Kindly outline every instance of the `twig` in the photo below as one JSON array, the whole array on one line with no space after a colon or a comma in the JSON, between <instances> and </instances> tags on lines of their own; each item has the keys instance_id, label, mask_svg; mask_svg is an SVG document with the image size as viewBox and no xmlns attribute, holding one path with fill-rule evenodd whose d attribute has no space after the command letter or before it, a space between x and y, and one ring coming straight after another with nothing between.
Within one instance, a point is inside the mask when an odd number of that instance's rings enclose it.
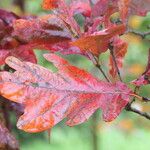
<instances>
[{"instance_id":1,"label":"twig","mask_svg":"<svg viewBox=\"0 0 150 150\"><path fill-rule=\"evenodd\" d=\"M139 87L136 86L134 90L134 93L137 94L137 90L139 90ZM135 95L130 103L130 106L134 101L135 103L136 97Z\"/></svg>"},{"instance_id":2,"label":"twig","mask_svg":"<svg viewBox=\"0 0 150 150\"><path fill-rule=\"evenodd\" d=\"M150 31L144 32L140 32L129 29L126 33L132 33L142 37L143 38L144 38L148 35L150 35Z\"/></svg>"},{"instance_id":3,"label":"twig","mask_svg":"<svg viewBox=\"0 0 150 150\"><path fill-rule=\"evenodd\" d=\"M103 70L98 60L96 59L98 58L96 58L92 55L95 62L94 63L95 65L100 71L103 75L104 77L107 81L107 82L111 82Z\"/></svg>"},{"instance_id":4,"label":"twig","mask_svg":"<svg viewBox=\"0 0 150 150\"><path fill-rule=\"evenodd\" d=\"M107 82L111 82L110 81L101 67L101 65L100 64L96 64L96 66L100 71L103 75L107 81Z\"/></svg>"},{"instance_id":5,"label":"twig","mask_svg":"<svg viewBox=\"0 0 150 150\"><path fill-rule=\"evenodd\" d=\"M126 111L130 111L140 115L141 116L145 117L145 118L150 120L150 113L144 112L141 111L137 109L132 107L133 102L135 102L135 98L137 98L141 100L146 102L150 101L150 99L148 98L142 97L136 94L136 92L138 88L139 87L135 87L134 94L130 95L135 97L133 99L130 103L129 102L125 108Z\"/></svg>"},{"instance_id":6,"label":"twig","mask_svg":"<svg viewBox=\"0 0 150 150\"><path fill-rule=\"evenodd\" d=\"M133 93L129 95L134 97L132 101L130 102L133 103L135 98L137 98L142 101L146 102L150 102L150 98L140 96L135 93Z\"/></svg>"},{"instance_id":7,"label":"twig","mask_svg":"<svg viewBox=\"0 0 150 150\"><path fill-rule=\"evenodd\" d=\"M114 53L113 48L113 47L110 43L109 47L110 53L112 57L113 61L115 65L116 70L120 81L122 81L121 75L118 67Z\"/></svg>"},{"instance_id":8,"label":"twig","mask_svg":"<svg viewBox=\"0 0 150 150\"><path fill-rule=\"evenodd\" d=\"M126 111L130 111L135 113L146 118L146 119L150 120L150 113L144 112L141 111L137 109L132 107L132 105L135 101L135 98L137 98L142 101L146 102L150 101L150 98L148 98L137 95L137 90L139 90L139 87L136 86L134 90L134 93L130 95L133 96L134 96L131 102L129 102L125 108Z\"/></svg>"},{"instance_id":9,"label":"twig","mask_svg":"<svg viewBox=\"0 0 150 150\"><path fill-rule=\"evenodd\" d=\"M125 111L130 111L140 115L141 116L145 117L145 118L150 120L150 113L144 112L141 111L137 109L132 107L131 105L127 105L125 109L127 110Z\"/></svg>"}]
</instances>

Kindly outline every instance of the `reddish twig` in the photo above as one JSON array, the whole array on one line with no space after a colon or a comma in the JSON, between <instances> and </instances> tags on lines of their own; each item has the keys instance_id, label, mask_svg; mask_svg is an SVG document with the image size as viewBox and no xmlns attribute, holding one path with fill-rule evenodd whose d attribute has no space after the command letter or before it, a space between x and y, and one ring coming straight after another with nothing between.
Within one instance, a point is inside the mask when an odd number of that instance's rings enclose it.
<instances>
[{"instance_id":1,"label":"reddish twig","mask_svg":"<svg viewBox=\"0 0 150 150\"><path fill-rule=\"evenodd\" d=\"M140 100L145 102L149 102L150 100L150 98L143 97L138 95L135 93L131 94L130 95L130 96L134 96L134 98L138 98Z\"/></svg>"}]
</instances>

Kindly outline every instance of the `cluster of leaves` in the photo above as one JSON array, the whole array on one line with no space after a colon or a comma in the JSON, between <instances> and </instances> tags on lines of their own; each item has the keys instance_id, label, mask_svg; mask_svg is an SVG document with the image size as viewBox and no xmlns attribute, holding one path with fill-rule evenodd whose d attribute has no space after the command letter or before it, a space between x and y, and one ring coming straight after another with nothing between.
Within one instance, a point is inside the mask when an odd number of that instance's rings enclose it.
<instances>
[{"instance_id":1,"label":"cluster of leaves","mask_svg":"<svg viewBox=\"0 0 150 150\"><path fill-rule=\"evenodd\" d=\"M149 0L90 0L77 0L66 2L63 0L43 0L43 9L52 10L53 14L40 17L26 16L22 17L18 16L13 13L4 10L0 10L0 65L5 65L0 73L0 92L2 96L11 101L21 104L24 108L23 114L18 120L17 127L27 132L40 132L51 128L66 117L67 119L67 125L72 126L85 122L97 109L101 109L103 114L103 119L106 121L113 121L127 105L129 105L130 99L136 94L122 81L119 70L123 65L123 59L127 51L128 44L120 36L128 32L128 19L130 15L145 15L149 10ZM61 57L55 54L48 54L44 55L45 59L51 62L57 67L58 71L55 73L36 64L37 61L33 51L35 49L46 49L52 53L59 52L65 55L72 54L79 54L84 56L91 60L97 68L99 68L107 81L99 80L89 73L72 65ZM99 62L99 55L109 50L110 50L109 69L109 78L103 71ZM140 78L132 82L138 86L149 84L150 68L149 62L147 69ZM79 26L76 16L82 16L83 20L83 25ZM115 18L114 14L118 13L119 17Z\"/></svg>"}]
</instances>

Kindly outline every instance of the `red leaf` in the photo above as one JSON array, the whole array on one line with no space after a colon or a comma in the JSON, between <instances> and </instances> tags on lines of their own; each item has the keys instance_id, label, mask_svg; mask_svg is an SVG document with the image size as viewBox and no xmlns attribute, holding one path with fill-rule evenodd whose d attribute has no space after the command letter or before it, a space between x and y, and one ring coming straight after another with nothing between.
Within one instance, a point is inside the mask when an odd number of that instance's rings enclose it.
<instances>
[{"instance_id":1,"label":"red leaf","mask_svg":"<svg viewBox=\"0 0 150 150\"><path fill-rule=\"evenodd\" d=\"M5 25L5 21L4 23L3 20L0 20L0 46L1 60L0 65L4 64L5 62L4 61L7 56L14 56L21 59L22 60L30 61L31 62L36 63L36 58L33 51L34 48L39 48L44 49L51 50L53 44L55 44L61 42L66 42L71 39L71 35L68 33L63 24L59 19L52 15L46 15L46 16L39 18L30 18L29 20L23 19L17 19L16 21L14 17L13 20L13 24L9 25ZM8 12L8 16L9 13L11 17L11 13Z\"/></svg>"},{"instance_id":2,"label":"red leaf","mask_svg":"<svg viewBox=\"0 0 150 150\"><path fill-rule=\"evenodd\" d=\"M80 54L85 56L86 54L80 51L81 50L77 47L73 46L68 42L62 42L54 44L50 45L47 45L47 48L46 47L46 45L43 47L47 49L49 50L50 48L51 52L60 52L65 55L74 54Z\"/></svg>"},{"instance_id":3,"label":"red leaf","mask_svg":"<svg viewBox=\"0 0 150 150\"><path fill-rule=\"evenodd\" d=\"M12 38L13 26L12 28L13 22L17 19L19 19L19 17L13 13L5 11L0 9L0 42L0 65L6 64L5 63L5 61L6 57L10 56L14 56L21 59L22 60L30 61L34 63L36 63L36 58L30 46L24 46L22 42L18 41L13 37Z\"/></svg>"},{"instance_id":4,"label":"red leaf","mask_svg":"<svg viewBox=\"0 0 150 150\"><path fill-rule=\"evenodd\" d=\"M20 118L17 124L18 128L28 132L38 132L46 130L51 128L63 119L67 117L68 119L67 124L71 126L82 123L90 117L96 109L101 108L103 112L103 119L106 121L111 121L117 117L129 101L129 96L131 92L125 84L120 82L115 84L100 81L87 72L69 64L67 61L58 56L54 54L46 54L45 57L48 61L52 61L58 69L58 73L54 73L44 68L32 63L26 62L22 62L17 59L13 57L9 57L6 61L8 65L16 70L14 73L6 72L0 72L0 87L1 95L13 101L23 104L25 108L24 114Z\"/></svg>"},{"instance_id":5,"label":"red leaf","mask_svg":"<svg viewBox=\"0 0 150 150\"><path fill-rule=\"evenodd\" d=\"M84 51L88 51L94 54L94 55L98 55L103 52L105 52L108 48L108 43L109 43L111 38L117 35L122 34L125 30L125 26L123 25L119 25L117 26L111 27L107 29L100 31L96 32L93 34L88 36L82 37L73 42L72 41L72 45L79 47L80 49Z\"/></svg>"},{"instance_id":6,"label":"red leaf","mask_svg":"<svg viewBox=\"0 0 150 150\"><path fill-rule=\"evenodd\" d=\"M3 150L19 150L19 146L17 140L15 138L8 130L1 121L0 126L0 149Z\"/></svg>"},{"instance_id":7,"label":"red leaf","mask_svg":"<svg viewBox=\"0 0 150 150\"><path fill-rule=\"evenodd\" d=\"M92 9L92 15L96 17L100 16L104 16L108 10L109 8L113 8L113 12L111 13L118 12L119 10L122 19L124 20L122 21L126 21L127 18L131 15L136 15L145 16L148 11L150 11L150 5L148 5L150 2L150 0L97 0Z\"/></svg>"},{"instance_id":8,"label":"red leaf","mask_svg":"<svg viewBox=\"0 0 150 150\"><path fill-rule=\"evenodd\" d=\"M22 45L14 49L11 49L10 52L10 56L14 56L24 61L28 61L33 63L37 63L37 60L35 55L33 51L33 49L32 49L27 45Z\"/></svg>"},{"instance_id":9,"label":"red leaf","mask_svg":"<svg viewBox=\"0 0 150 150\"><path fill-rule=\"evenodd\" d=\"M56 43L61 41L61 42L72 39L71 38L71 35L66 31L61 20L52 15L49 15L42 18L35 19L29 20L20 19L15 21L13 24L14 29L13 36L20 41L27 43L35 43L40 44L49 43Z\"/></svg>"},{"instance_id":10,"label":"red leaf","mask_svg":"<svg viewBox=\"0 0 150 150\"><path fill-rule=\"evenodd\" d=\"M34 63L36 63L37 62L36 57L33 51L30 47L31 46L26 45L22 45L18 47L13 49L0 49L0 65L6 64L5 63L5 59L9 56L14 56L24 61L28 61Z\"/></svg>"},{"instance_id":11,"label":"red leaf","mask_svg":"<svg viewBox=\"0 0 150 150\"><path fill-rule=\"evenodd\" d=\"M119 69L121 69L123 65L123 58L124 58L127 51L128 44L119 38L115 38L113 42L113 49L116 62ZM110 56L110 71L109 71L113 78L115 78L117 73L117 72L112 56Z\"/></svg>"}]
</instances>

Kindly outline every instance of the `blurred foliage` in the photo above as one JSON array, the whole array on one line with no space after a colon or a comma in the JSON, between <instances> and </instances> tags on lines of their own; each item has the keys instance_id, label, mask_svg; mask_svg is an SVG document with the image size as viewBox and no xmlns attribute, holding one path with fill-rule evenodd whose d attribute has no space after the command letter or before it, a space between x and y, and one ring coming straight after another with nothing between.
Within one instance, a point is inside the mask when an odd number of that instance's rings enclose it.
<instances>
[{"instance_id":1,"label":"blurred foliage","mask_svg":"<svg viewBox=\"0 0 150 150\"><path fill-rule=\"evenodd\" d=\"M114 122L110 123L105 123L100 120L98 128L100 150L148 150L150 146L150 141L149 143L150 135L150 122L147 120L132 113L128 112L123 112ZM14 116L12 116L12 121L14 122L13 131L17 137L20 142L21 150L46 150L50 149L57 150L90 150L92 143L90 138L91 136L91 128L90 126L91 122L90 120L86 123L72 128L66 127L63 122L57 125L51 132L50 141L49 144L48 133L44 132L45 133L30 134L19 130L15 127L16 123L16 120ZM143 41L138 35L128 34L121 37L126 40L129 44L128 51L125 58L124 63L124 67L121 71L121 73L124 78L126 82L128 82L138 77L144 70L146 66L147 60L148 49L150 46L149 37ZM41 9L41 0L24 0L25 13L23 13L19 6L15 5L14 4L13 0L0 0L0 8L15 12L15 13L25 15L42 15L50 13ZM98 73L98 71L89 60L82 56L69 55L71 56L64 56L73 64L87 70L96 76L102 78ZM146 17L142 17L134 16L130 17L129 23L129 27L137 31L147 31L150 24L150 12ZM47 51L43 51L35 50L36 55L38 59L38 63L43 66L47 68L53 68L55 72L55 67L50 63L43 58L43 53L47 53ZM109 53L105 53L100 56L100 60L103 65L106 72L108 72L108 61ZM150 97L150 91L149 93L150 86L145 86L140 89L140 94L144 96ZM136 107L145 111L150 111L150 105L146 103L146 104L137 103ZM82 16L75 16L75 17L82 27L84 19Z\"/></svg>"}]
</instances>

